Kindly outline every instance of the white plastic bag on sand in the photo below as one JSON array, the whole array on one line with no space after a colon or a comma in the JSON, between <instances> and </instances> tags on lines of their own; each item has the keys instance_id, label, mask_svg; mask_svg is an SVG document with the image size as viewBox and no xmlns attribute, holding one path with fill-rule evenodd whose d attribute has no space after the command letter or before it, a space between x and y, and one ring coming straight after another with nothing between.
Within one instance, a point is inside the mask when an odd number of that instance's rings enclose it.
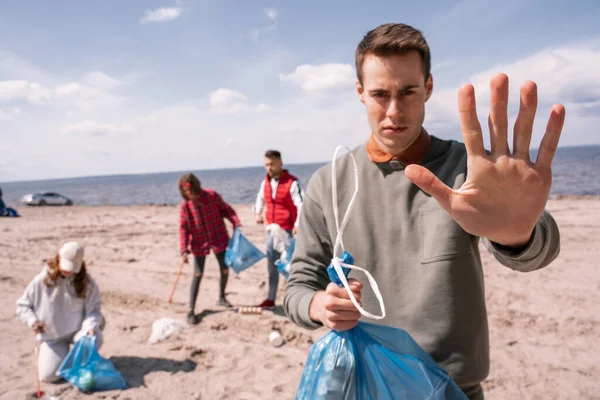
<instances>
[{"instance_id":1,"label":"white plastic bag on sand","mask_svg":"<svg viewBox=\"0 0 600 400\"><path fill-rule=\"evenodd\" d=\"M279 253L283 253L288 246L292 238L289 234L278 225L273 223L266 226L266 230L270 233L272 239L273 245L273 249Z\"/></svg>"},{"instance_id":2,"label":"white plastic bag on sand","mask_svg":"<svg viewBox=\"0 0 600 400\"><path fill-rule=\"evenodd\" d=\"M151 336L149 339L149 344L155 344L162 340L166 339L170 336L175 333L180 332L188 328L188 324L184 321L175 319L167 318L163 318L155 321L152 326L152 331Z\"/></svg>"}]
</instances>

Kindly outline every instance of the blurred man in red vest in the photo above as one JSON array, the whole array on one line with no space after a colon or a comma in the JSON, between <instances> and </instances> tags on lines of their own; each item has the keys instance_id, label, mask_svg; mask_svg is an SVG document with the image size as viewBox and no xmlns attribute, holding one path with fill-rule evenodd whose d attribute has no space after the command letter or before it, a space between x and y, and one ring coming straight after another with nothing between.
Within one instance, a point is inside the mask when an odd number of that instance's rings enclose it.
<instances>
[{"instance_id":1,"label":"blurred man in red vest","mask_svg":"<svg viewBox=\"0 0 600 400\"><path fill-rule=\"evenodd\" d=\"M265 178L262 182L258 192L254 208L257 224L277 224L290 235L295 235L298 227L298 218L303 201L303 195L300 181L283 168L283 164L280 151L268 150L265 154L265 168L267 173ZM282 255L273 247L273 238L270 230L267 234L267 252L269 279L269 290L267 299L258 306L266 308L274 307L279 278L278 270L275 263Z\"/></svg>"}]
</instances>

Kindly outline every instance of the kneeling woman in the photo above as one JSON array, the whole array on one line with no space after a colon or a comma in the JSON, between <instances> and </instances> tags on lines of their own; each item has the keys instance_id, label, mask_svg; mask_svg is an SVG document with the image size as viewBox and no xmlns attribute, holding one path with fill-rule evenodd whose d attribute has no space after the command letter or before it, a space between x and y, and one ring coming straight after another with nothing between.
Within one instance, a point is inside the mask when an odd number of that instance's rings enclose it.
<instances>
[{"instance_id":1,"label":"kneeling woman","mask_svg":"<svg viewBox=\"0 0 600 400\"><path fill-rule=\"evenodd\" d=\"M95 335L98 349L102 344L102 331L104 327L104 319L101 313L101 299L99 289L95 282L87 273L84 261L84 249L76 242L67 242L59 252L31 282L17 303L17 313L22 321L36 333L40 341L39 356L38 360L40 379L46 382L55 382L61 378L57 375L58 368L68 353L71 345L86 334Z\"/></svg>"}]
</instances>

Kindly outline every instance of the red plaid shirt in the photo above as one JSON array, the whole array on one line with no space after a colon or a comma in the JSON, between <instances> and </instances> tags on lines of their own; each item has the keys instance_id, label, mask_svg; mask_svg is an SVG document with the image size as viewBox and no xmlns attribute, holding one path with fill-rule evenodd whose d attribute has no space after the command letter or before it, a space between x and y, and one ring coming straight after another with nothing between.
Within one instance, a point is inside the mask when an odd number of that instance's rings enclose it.
<instances>
[{"instance_id":1,"label":"red plaid shirt","mask_svg":"<svg viewBox=\"0 0 600 400\"><path fill-rule=\"evenodd\" d=\"M210 189L203 189L199 197L193 201L182 201L180 207L180 246L181 254L191 251L191 253L197 256L205 256L209 254L211 249L216 254L226 250L229 242L229 236L223 218L226 218L233 224L234 228L240 226L240 221L236 213L232 207L224 201L218 193Z\"/></svg>"}]
</instances>

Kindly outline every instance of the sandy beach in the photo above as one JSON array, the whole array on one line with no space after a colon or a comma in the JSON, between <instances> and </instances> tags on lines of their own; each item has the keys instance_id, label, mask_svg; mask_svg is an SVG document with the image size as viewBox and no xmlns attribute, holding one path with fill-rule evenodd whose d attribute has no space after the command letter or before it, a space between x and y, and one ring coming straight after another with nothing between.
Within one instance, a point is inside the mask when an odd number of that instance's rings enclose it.
<instances>
[{"instance_id":1,"label":"sandy beach","mask_svg":"<svg viewBox=\"0 0 600 400\"><path fill-rule=\"evenodd\" d=\"M15 317L15 302L31 279L41 270L44 259L53 256L64 240L77 239L85 245L89 272L100 285L107 324L102 355L111 359L124 376L129 387L126 391L83 394L67 384L43 384L45 392L64 399L293 399L310 345L327 330L307 331L289 322L280 307L259 315L243 315L216 306L219 274L215 257L209 256L197 306L202 318L200 323L158 344L148 345L152 322L164 317L185 319L192 269L189 265L183 272L172 305L167 300L181 260L178 256L178 208L174 206L118 207L76 207L19 208L22 218L0 219L0 324L0 399L21 399L35 390L34 334ZM600 245L600 198L565 197L549 200L548 207L559 224L562 237L561 255L553 264L542 270L527 274L518 273L501 266L482 247L491 345L491 372L484 385L487 399L600 399ZM264 260L238 276L231 274L227 297L235 306L257 304L266 296L267 270ZM256 225L249 205L235 206L244 226L244 233L264 251L264 228ZM269 344L268 337L272 328L280 329L286 343L277 349ZM277 302L281 304L284 282L282 277Z\"/></svg>"}]
</instances>

